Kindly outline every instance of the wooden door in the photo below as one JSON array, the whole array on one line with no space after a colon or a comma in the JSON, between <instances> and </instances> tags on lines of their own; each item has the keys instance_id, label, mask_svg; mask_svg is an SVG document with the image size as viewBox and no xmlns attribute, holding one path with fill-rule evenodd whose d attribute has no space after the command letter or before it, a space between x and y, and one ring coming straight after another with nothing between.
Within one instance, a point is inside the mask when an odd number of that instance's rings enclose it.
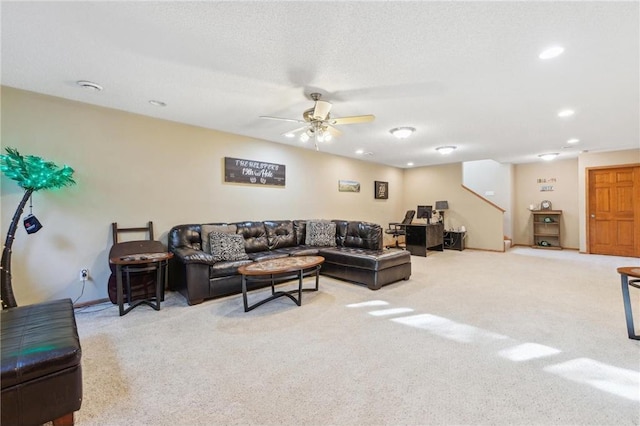
<instances>
[{"instance_id":1,"label":"wooden door","mask_svg":"<svg viewBox=\"0 0 640 426\"><path fill-rule=\"evenodd\" d=\"M588 170L588 241L589 253L624 256L640 257L640 166L630 166L626 167L617 167Z\"/></svg>"}]
</instances>

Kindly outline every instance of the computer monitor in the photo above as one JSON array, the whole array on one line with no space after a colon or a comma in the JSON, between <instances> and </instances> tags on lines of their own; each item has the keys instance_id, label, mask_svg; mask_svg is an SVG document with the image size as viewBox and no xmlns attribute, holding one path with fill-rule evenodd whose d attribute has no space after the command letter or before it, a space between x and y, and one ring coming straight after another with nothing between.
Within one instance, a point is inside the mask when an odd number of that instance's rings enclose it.
<instances>
[{"instance_id":1,"label":"computer monitor","mask_svg":"<svg viewBox=\"0 0 640 426\"><path fill-rule=\"evenodd\" d=\"M433 210L432 206L426 205L420 205L418 206L417 207L417 218L426 219L428 224L430 221L432 217L432 210Z\"/></svg>"}]
</instances>

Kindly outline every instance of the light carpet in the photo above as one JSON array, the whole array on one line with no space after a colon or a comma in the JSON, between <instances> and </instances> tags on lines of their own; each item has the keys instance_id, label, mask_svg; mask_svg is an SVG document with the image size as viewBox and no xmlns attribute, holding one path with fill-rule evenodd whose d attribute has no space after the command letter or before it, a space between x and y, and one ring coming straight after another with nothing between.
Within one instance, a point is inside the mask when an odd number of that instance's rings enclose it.
<instances>
[{"instance_id":1,"label":"light carpet","mask_svg":"<svg viewBox=\"0 0 640 426\"><path fill-rule=\"evenodd\" d=\"M439 425L462 424L629 425L640 424L640 342L627 339L617 266L640 266L639 259L577 254L570 251L554 252L517 247L503 254L471 250L430 252L428 258L412 257L412 278L375 290L321 276L319 292L304 292L301 308L286 298L275 299L245 314L240 294L189 307L181 295L169 291L159 313L144 305L119 318L117 306L105 303L76 311L81 340L84 393L82 408L76 415L76 425ZM266 295L267 289L249 293L250 301ZM633 305L640 312L640 298L633 292Z\"/></svg>"}]
</instances>

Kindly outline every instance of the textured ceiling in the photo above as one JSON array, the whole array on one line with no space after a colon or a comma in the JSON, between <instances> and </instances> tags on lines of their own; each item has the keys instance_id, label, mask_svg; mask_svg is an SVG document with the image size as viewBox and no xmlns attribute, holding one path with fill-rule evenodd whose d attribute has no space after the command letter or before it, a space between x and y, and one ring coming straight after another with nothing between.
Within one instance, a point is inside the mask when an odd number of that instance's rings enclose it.
<instances>
[{"instance_id":1,"label":"textured ceiling","mask_svg":"<svg viewBox=\"0 0 640 426\"><path fill-rule=\"evenodd\" d=\"M319 146L321 151L401 167L412 161L416 166L485 159L517 163L538 161L538 154L557 151L562 159L574 157L582 150L594 151L639 148L640 121L640 27L639 2L5 2L1 4L2 85L281 143L313 148L313 144L285 138L282 133L300 126L295 123L260 119L264 115L301 119L304 110L314 106L308 95L316 91L333 104L332 117L375 114L375 122L340 126L343 135ZM542 62L537 54L555 43L565 47L564 55ZM390 128L409 125L418 129L412 137L401 141L390 136ZM103 92L86 91L74 84L78 80L89 80L104 86ZM452 144L459 148L447 157L436 153L435 147ZM570 119L559 119L555 114L565 107L577 111ZM151 98L168 104L163 108L149 105ZM565 149L569 138L580 138L580 143ZM371 154L362 156L354 153L359 148Z\"/></svg>"}]
</instances>

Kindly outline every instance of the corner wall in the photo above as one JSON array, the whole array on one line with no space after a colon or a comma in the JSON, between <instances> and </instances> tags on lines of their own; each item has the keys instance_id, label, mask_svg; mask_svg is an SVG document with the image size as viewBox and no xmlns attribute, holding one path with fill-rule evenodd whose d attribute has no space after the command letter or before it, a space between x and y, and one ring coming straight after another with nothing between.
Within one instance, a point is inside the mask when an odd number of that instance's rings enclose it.
<instances>
[{"instance_id":1,"label":"corner wall","mask_svg":"<svg viewBox=\"0 0 640 426\"><path fill-rule=\"evenodd\" d=\"M456 229L464 225L467 231L466 238L466 247L480 249L496 251L504 251L503 232L503 212L483 200L462 187L462 163L456 163L439 166L431 166L405 170L403 196L404 201L403 210L416 209L417 205L435 205L435 201L442 200L447 200L449 204L449 210L445 211L445 229Z\"/></svg>"},{"instance_id":2,"label":"corner wall","mask_svg":"<svg viewBox=\"0 0 640 426\"><path fill-rule=\"evenodd\" d=\"M569 159L522 164L516 164L515 169L515 207L513 212L514 224L514 234L513 242L517 245L531 245L533 241L532 228L532 216L528 206L533 204L537 208L543 200L551 201L553 210L563 210L561 226L561 247L577 249L579 244L580 227L579 223L578 194L576 190L578 186L578 159ZM543 191L544 187L550 187L551 191Z\"/></svg>"}]
</instances>

